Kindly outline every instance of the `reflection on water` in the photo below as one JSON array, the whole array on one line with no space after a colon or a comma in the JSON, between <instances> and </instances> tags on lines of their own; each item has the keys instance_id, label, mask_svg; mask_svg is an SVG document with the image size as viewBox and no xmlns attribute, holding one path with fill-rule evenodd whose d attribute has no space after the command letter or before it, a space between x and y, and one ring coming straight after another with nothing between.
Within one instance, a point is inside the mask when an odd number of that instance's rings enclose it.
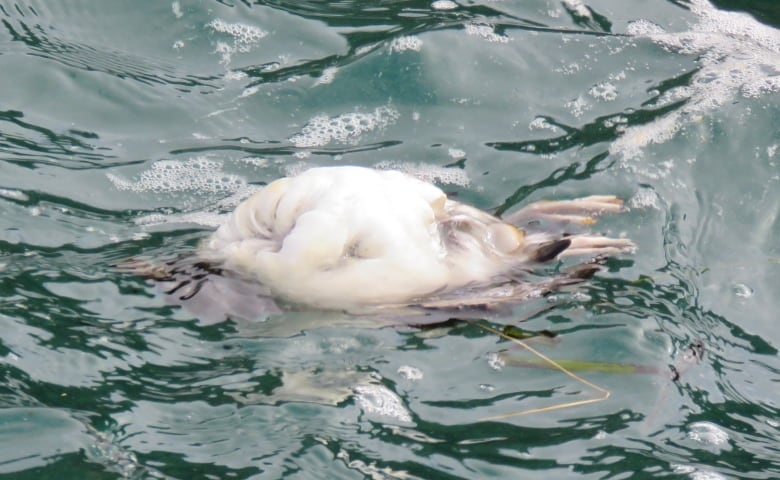
<instances>
[{"instance_id":1,"label":"reflection on water","mask_svg":"<svg viewBox=\"0 0 780 480\"><path fill-rule=\"evenodd\" d=\"M777 97L780 86L780 18L775 8L727 0L612 3L566 0L443 2L180 1L108 4L91 0L0 2L0 254L0 472L12 478L281 478L421 478L624 478L634 472L649 478L772 478L780 476L776 284L780 282ZM473 323L453 323L434 329L377 326L370 320L312 314L260 323L233 322L205 325L165 301L144 281L119 274L110 266L127 257L167 258L192 249L242 198L278 177L334 163L397 168L433 181L455 198L500 213L529 201L610 192L630 200L627 216L602 220L596 229L638 241L637 255L608 261L604 272L576 291L524 304L497 326L525 318L524 328L557 332L556 341L534 345L555 360L636 366L635 373L576 372L612 393L606 401L539 414L482 419L591 396L583 386L552 369L523 367L532 356ZM690 345L703 345L702 357L691 357Z\"/></svg>"}]
</instances>

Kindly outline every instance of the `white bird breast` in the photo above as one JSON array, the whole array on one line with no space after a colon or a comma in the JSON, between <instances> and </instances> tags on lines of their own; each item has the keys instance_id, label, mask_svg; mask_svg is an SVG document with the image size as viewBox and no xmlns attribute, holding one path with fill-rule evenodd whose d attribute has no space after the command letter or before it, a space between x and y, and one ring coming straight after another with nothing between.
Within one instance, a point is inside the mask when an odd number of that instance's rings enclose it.
<instances>
[{"instance_id":1,"label":"white bird breast","mask_svg":"<svg viewBox=\"0 0 780 480\"><path fill-rule=\"evenodd\" d=\"M401 304L427 295L485 281L507 269L506 254L520 247L523 237L522 231L478 210L448 199L439 188L402 173L357 167L313 168L295 177L274 181L241 204L229 218L201 247L200 256L258 281L283 300L325 308L346 309L359 305Z\"/></svg>"}]
</instances>

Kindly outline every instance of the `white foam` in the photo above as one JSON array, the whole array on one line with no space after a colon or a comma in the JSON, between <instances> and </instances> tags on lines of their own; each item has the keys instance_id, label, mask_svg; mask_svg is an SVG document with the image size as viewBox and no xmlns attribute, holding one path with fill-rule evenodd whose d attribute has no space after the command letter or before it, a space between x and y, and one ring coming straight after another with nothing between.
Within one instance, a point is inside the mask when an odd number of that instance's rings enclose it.
<instances>
[{"instance_id":1,"label":"white foam","mask_svg":"<svg viewBox=\"0 0 780 480\"><path fill-rule=\"evenodd\" d=\"M403 378L407 380L414 381L420 381L423 377L423 372L419 369L415 367L407 365L404 365L398 368L397 373Z\"/></svg>"},{"instance_id":2,"label":"white foam","mask_svg":"<svg viewBox=\"0 0 780 480\"><path fill-rule=\"evenodd\" d=\"M592 14L590 10L585 6L581 0L563 0L563 3L566 8L572 11L579 17L587 19L592 19Z\"/></svg>"},{"instance_id":3,"label":"white foam","mask_svg":"<svg viewBox=\"0 0 780 480\"><path fill-rule=\"evenodd\" d=\"M431 8L435 10L452 10L458 8L458 4L452 1L448 0L436 0L431 4Z\"/></svg>"},{"instance_id":4,"label":"white foam","mask_svg":"<svg viewBox=\"0 0 780 480\"><path fill-rule=\"evenodd\" d=\"M485 24L467 23L465 26L465 30L468 35L479 37L489 42L498 43L507 43L510 39L505 36L497 34L493 26Z\"/></svg>"},{"instance_id":5,"label":"white foam","mask_svg":"<svg viewBox=\"0 0 780 480\"><path fill-rule=\"evenodd\" d=\"M462 159L466 157L466 153L464 150L455 148L449 148L448 151L448 156L454 159Z\"/></svg>"},{"instance_id":6,"label":"white foam","mask_svg":"<svg viewBox=\"0 0 780 480\"><path fill-rule=\"evenodd\" d=\"M658 194L654 190L647 188L638 190L632 198L628 202L629 208L636 209L647 209L645 208L659 209L658 201L659 202Z\"/></svg>"},{"instance_id":7,"label":"white foam","mask_svg":"<svg viewBox=\"0 0 780 480\"><path fill-rule=\"evenodd\" d=\"M311 119L303 128L300 133L294 135L288 139L297 147L304 148L322 146L332 142L349 143L356 143L359 137L363 133L386 127L396 121L399 117L399 112L390 106L382 106L369 113L353 112L347 113L333 117L329 117L325 115L319 115Z\"/></svg>"},{"instance_id":8,"label":"white foam","mask_svg":"<svg viewBox=\"0 0 780 480\"><path fill-rule=\"evenodd\" d=\"M593 97L599 100L606 101L612 101L616 99L618 94L616 86L610 82L603 82L593 86L588 93Z\"/></svg>"},{"instance_id":9,"label":"white foam","mask_svg":"<svg viewBox=\"0 0 780 480\"><path fill-rule=\"evenodd\" d=\"M248 45L255 43L267 35L268 33L258 27L241 23L230 23L226 22L221 19L215 19L207 24L207 26L216 32L225 33L233 37L238 44Z\"/></svg>"},{"instance_id":10,"label":"white foam","mask_svg":"<svg viewBox=\"0 0 780 480\"><path fill-rule=\"evenodd\" d=\"M535 118L530 122L528 126L529 130L549 130L553 132L556 132L560 130L556 125L550 124L546 118L540 116Z\"/></svg>"},{"instance_id":11,"label":"white foam","mask_svg":"<svg viewBox=\"0 0 780 480\"><path fill-rule=\"evenodd\" d=\"M692 480L724 480L727 478L718 473L707 470L702 470L690 465L672 464L672 471L677 474L688 474Z\"/></svg>"},{"instance_id":12,"label":"white foam","mask_svg":"<svg viewBox=\"0 0 780 480\"><path fill-rule=\"evenodd\" d=\"M688 426L688 438L701 443L719 447L727 444L729 440L729 434L719 426L711 422L702 421L700 422L694 422Z\"/></svg>"},{"instance_id":13,"label":"white foam","mask_svg":"<svg viewBox=\"0 0 780 480\"><path fill-rule=\"evenodd\" d=\"M221 59L220 63L226 64L230 62L234 53L238 52L245 53L250 51L253 45L266 36L267 32L253 25L249 25L241 23L228 23L221 19L216 19L205 25L215 32L229 35L232 39L232 44L224 41L217 41L215 49L215 53L219 54Z\"/></svg>"},{"instance_id":14,"label":"white foam","mask_svg":"<svg viewBox=\"0 0 780 480\"><path fill-rule=\"evenodd\" d=\"M262 186L248 184L244 184L225 197L201 210L189 212L170 214L160 214L156 213L139 217L134 220L137 225L149 227L158 225L181 224L192 224L215 228L223 224L231 211L244 200L262 188Z\"/></svg>"},{"instance_id":15,"label":"white foam","mask_svg":"<svg viewBox=\"0 0 780 480\"><path fill-rule=\"evenodd\" d=\"M371 384L367 384L354 387L355 398L357 403L366 414L383 416L392 418L402 422L411 422L412 418L408 410L403 406L401 398L383 385Z\"/></svg>"},{"instance_id":16,"label":"white foam","mask_svg":"<svg viewBox=\"0 0 780 480\"><path fill-rule=\"evenodd\" d=\"M667 141L680 129L684 122L695 119L733 101L739 97L752 98L780 92L780 31L762 24L746 13L718 10L707 0L691 0L691 11L699 17L698 22L684 32L668 32L659 26L646 20L638 20L627 25L627 34L640 38L648 38L668 51L684 55L694 55L698 57L698 68L690 80L691 84L658 100L662 104L688 97L688 102L676 111L646 125L633 127L633 141L619 139L610 148L610 152L630 159L640 155L642 147L652 143L661 143Z\"/></svg>"},{"instance_id":17,"label":"white foam","mask_svg":"<svg viewBox=\"0 0 780 480\"><path fill-rule=\"evenodd\" d=\"M625 129L620 137L614 141L610 147L610 153L619 155L626 159L632 159L640 156L644 147L650 144L657 143L662 143L671 139L681 126L680 116L680 112L676 111L647 124L634 126Z\"/></svg>"},{"instance_id":18,"label":"white foam","mask_svg":"<svg viewBox=\"0 0 780 480\"><path fill-rule=\"evenodd\" d=\"M566 76L575 74L582 70L582 66L577 62L573 62L569 64L555 69L556 72Z\"/></svg>"},{"instance_id":19,"label":"white foam","mask_svg":"<svg viewBox=\"0 0 780 480\"><path fill-rule=\"evenodd\" d=\"M241 189L246 185L246 180L238 175L224 173L222 162L204 157L196 157L185 161L171 160L155 161L148 170L144 171L134 180L125 179L117 175L109 173L107 176L117 189L138 192L168 193L189 191L213 193L231 193Z\"/></svg>"},{"instance_id":20,"label":"white foam","mask_svg":"<svg viewBox=\"0 0 780 480\"><path fill-rule=\"evenodd\" d=\"M465 170L453 167L444 167L420 163L388 161L382 161L373 166L380 170L397 170L429 183L433 183L455 185L465 187L469 185L471 181Z\"/></svg>"},{"instance_id":21,"label":"white foam","mask_svg":"<svg viewBox=\"0 0 780 480\"><path fill-rule=\"evenodd\" d=\"M220 63L227 64L231 61L233 53L235 52L235 49L227 43L223 42L217 42L216 44L214 53L219 54L220 58Z\"/></svg>"},{"instance_id":22,"label":"white foam","mask_svg":"<svg viewBox=\"0 0 780 480\"><path fill-rule=\"evenodd\" d=\"M565 104L566 107L569 108L572 115L577 118L581 117L585 111L589 110L592 106L581 96L577 97L577 98L570 101Z\"/></svg>"},{"instance_id":23,"label":"white foam","mask_svg":"<svg viewBox=\"0 0 780 480\"><path fill-rule=\"evenodd\" d=\"M149 227L158 225L177 224L192 224L215 228L224 223L227 214L221 214L214 212L191 212L182 214L152 214L139 217L135 219L135 224L140 226Z\"/></svg>"},{"instance_id":24,"label":"white foam","mask_svg":"<svg viewBox=\"0 0 780 480\"><path fill-rule=\"evenodd\" d=\"M225 72L223 78L227 81L233 81L244 80L249 76L245 72L233 70L229 70Z\"/></svg>"},{"instance_id":25,"label":"white foam","mask_svg":"<svg viewBox=\"0 0 780 480\"><path fill-rule=\"evenodd\" d=\"M660 107L691 98L695 92L691 87L684 86L680 86L669 89L659 96L655 103L655 107Z\"/></svg>"},{"instance_id":26,"label":"white foam","mask_svg":"<svg viewBox=\"0 0 780 480\"><path fill-rule=\"evenodd\" d=\"M314 86L325 85L332 83L338 70L336 67L328 67L323 70L321 74L317 79L314 84Z\"/></svg>"},{"instance_id":27,"label":"white foam","mask_svg":"<svg viewBox=\"0 0 780 480\"><path fill-rule=\"evenodd\" d=\"M106 174L109 179L117 189L141 193L171 194L188 193L218 194L220 199L205 207L199 206L200 210L173 214L163 214L157 213L138 217L135 221L136 225L147 226L176 223L195 224L210 227L216 227L223 223L227 213L221 213L232 211L239 203L262 187L248 184L242 176L224 173L222 162L202 157L197 157L184 161L175 161L169 160L156 162L133 179L126 179L114 174ZM244 163L254 164L253 160L258 161L257 166L262 166L261 159L247 158ZM184 204L192 207L191 201Z\"/></svg>"},{"instance_id":28,"label":"white foam","mask_svg":"<svg viewBox=\"0 0 780 480\"><path fill-rule=\"evenodd\" d=\"M626 29L626 33L629 35L639 37L649 37L653 35L665 34L666 33L664 29L658 25L645 19L641 19L629 23Z\"/></svg>"},{"instance_id":29,"label":"white foam","mask_svg":"<svg viewBox=\"0 0 780 480\"><path fill-rule=\"evenodd\" d=\"M419 37L415 36L403 36L395 39L391 42L389 47L391 52L401 52L409 50L418 52L421 50L423 43Z\"/></svg>"},{"instance_id":30,"label":"white foam","mask_svg":"<svg viewBox=\"0 0 780 480\"><path fill-rule=\"evenodd\" d=\"M487 357L487 361L489 366L493 369L498 371L502 370L505 365L505 361L500 354L494 352L490 352Z\"/></svg>"},{"instance_id":31,"label":"white foam","mask_svg":"<svg viewBox=\"0 0 780 480\"><path fill-rule=\"evenodd\" d=\"M4 197L10 199L22 201L26 201L29 200L29 197L21 191L10 189L0 188L0 197Z\"/></svg>"},{"instance_id":32,"label":"white foam","mask_svg":"<svg viewBox=\"0 0 780 480\"><path fill-rule=\"evenodd\" d=\"M706 470L697 470L691 473L691 480L727 480L727 477L717 472Z\"/></svg>"},{"instance_id":33,"label":"white foam","mask_svg":"<svg viewBox=\"0 0 780 480\"><path fill-rule=\"evenodd\" d=\"M172 3L171 8L172 8L172 12L177 19L182 18L183 14L180 2L177 0Z\"/></svg>"},{"instance_id":34,"label":"white foam","mask_svg":"<svg viewBox=\"0 0 780 480\"><path fill-rule=\"evenodd\" d=\"M744 283L737 283L732 286L733 293L738 297L746 299L751 298L754 294L754 290L748 285Z\"/></svg>"}]
</instances>

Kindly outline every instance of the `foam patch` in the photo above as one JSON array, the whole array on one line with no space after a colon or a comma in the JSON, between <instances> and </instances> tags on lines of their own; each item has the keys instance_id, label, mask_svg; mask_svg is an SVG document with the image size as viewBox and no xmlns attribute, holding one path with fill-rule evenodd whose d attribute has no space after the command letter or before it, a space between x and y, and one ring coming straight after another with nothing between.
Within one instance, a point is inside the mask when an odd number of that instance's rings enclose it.
<instances>
[{"instance_id":1,"label":"foam patch","mask_svg":"<svg viewBox=\"0 0 780 480\"><path fill-rule=\"evenodd\" d=\"M411 414L403 405L400 397L383 385L371 384L366 384L354 387L355 398L356 402L366 414L387 417L403 422L412 422Z\"/></svg>"},{"instance_id":2,"label":"foam patch","mask_svg":"<svg viewBox=\"0 0 780 480\"><path fill-rule=\"evenodd\" d=\"M458 4L450 0L436 0L431 4L431 8L435 10L452 10L458 8Z\"/></svg>"},{"instance_id":3,"label":"foam patch","mask_svg":"<svg viewBox=\"0 0 780 480\"><path fill-rule=\"evenodd\" d=\"M325 115L320 115L313 118L304 126L301 132L289 138L293 145L300 148L306 148L322 146L332 142L357 144L360 134L383 128L394 123L399 117L398 111L390 106L382 106L369 113L353 112L347 113L333 117L329 117Z\"/></svg>"},{"instance_id":4,"label":"foam patch","mask_svg":"<svg viewBox=\"0 0 780 480\"><path fill-rule=\"evenodd\" d=\"M221 19L216 19L206 24L206 27L218 33L226 34L231 37L231 41L216 41L215 52L219 54L221 58L220 63L226 64L230 63L233 54L237 52L244 53L249 52L254 44L267 35L268 33L256 26L239 23L228 23Z\"/></svg>"},{"instance_id":5,"label":"foam patch","mask_svg":"<svg viewBox=\"0 0 780 480\"><path fill-rule=\"evenodd\" d=\"M468 35L479 37L489 42L496 43L507 43L510 39L507 37L496 33L493 26L485 24L469 23L465 25L465 30Z\"/></svg>"},{"instance_id":6,"label":"foam patch","mask_svg":"<svg viewBox=\"0 0 780 480\"><path fill-rule=\"evenodd\" d=\"M376 164L374 168L382 170L397 170L429 183L455 185L464 187L468 186L471 182L465 170L459 168L445 167L420 163L401 162L389 161L384 161Z\"/></svg>"},{"instance_id":7,"label":"foam patch","mask_svg":"<svg viewBox=\"0 0 780 480\"><path fill-rule=\"evenodd\" d=\"M718 10L707 0L691 0L691 11L700 18L687 32L669 32L647 20L640 20L630 23L627 28L627 33L638 38L647 38L670 52L698 57L698 70L694 73L689 85L670 92L658 101L665 103L683 99L689 99L680 109L648 124L630 128L610 148L610 152L626 159L638 157L643 147L649 144L666 142L686 123L733 101L739 97L755 98L774 93L780 92L780 31L764 25L745 13Z\"/></svg>"},{"instance_id":8,"label":"foam patch","mask_svg":"<svg viewBox=\"0 0 780 480\"><path fill-rule=\"evenodd\" d=\"M233 193L246 185L245 179L237 175L224 173L222 162L204 157L197 157L185 161L167 160L154 162L149 169L141 173L136 180L129 180L110 173L106 175L117 189L126 191L163 193L182 192Z\"/></svg>"},{"instance_id":9,"label":"foam patch","mask_svg":"<svg viewBox=\"0 0 780 480\"><path fill-rule=\"evenodd\" d=\"M397 38L392 41L389 48L391 52L401 52L409 50L418 52L422 49L423 41L416 36L403 36Z\"/></svg>"}]
</instances>

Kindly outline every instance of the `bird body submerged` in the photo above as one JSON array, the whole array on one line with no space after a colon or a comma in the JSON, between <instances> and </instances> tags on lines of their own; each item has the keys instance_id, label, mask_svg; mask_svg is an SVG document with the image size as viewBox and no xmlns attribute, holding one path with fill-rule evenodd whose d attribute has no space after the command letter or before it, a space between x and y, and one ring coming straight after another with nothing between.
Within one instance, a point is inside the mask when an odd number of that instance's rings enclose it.
<instances>
[{"instance_id":1,"label":"bird body submerged","mask_svg":"<svg viewBox=\"0 0 780 480\"><path fill-rule=\"evenodd\" d=\"M620 211L623 202L614 197L589 197L572 201L535 203L504 220L449 198L439 188L401 172L355 167L312 168L294 177L283 178L273 182L243 202L201 246L196 256L209 264L262 287L264 293L284 304L318 309L361 312L413 305L427 307L487 304L520 299L524 273L538 263L567 254L624 252L634 247L629 240L587 235L562 236L544 232L528 233L513 223L535 216L586 219L606 211Z\"/></svg>"}]
</instances>

